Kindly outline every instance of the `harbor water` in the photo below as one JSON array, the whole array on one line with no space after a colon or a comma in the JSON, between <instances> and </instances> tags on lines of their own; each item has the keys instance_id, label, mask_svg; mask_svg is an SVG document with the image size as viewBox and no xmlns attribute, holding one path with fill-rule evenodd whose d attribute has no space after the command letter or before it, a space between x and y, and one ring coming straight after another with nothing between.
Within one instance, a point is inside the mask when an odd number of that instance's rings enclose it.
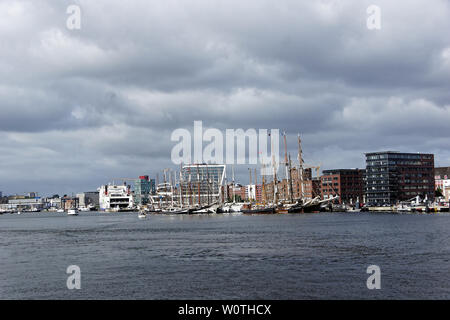
<instances>
[{"instance_id":1,"label":"harbor water","mask_svg":"<svg viewBox=\"0 0 450 320\"><path fill-rule=\"evenodd\" d=\"M137 213L109 213L81 212L79 216L71 217L63 213L43 213L0 214L0 299L450 299L450 214L332 213L272 215L149 215L144 219L138 219ZM381 290L369 290L366 283L369 276L366 268L375 264L381 268ZM79 266L81 273L81 290L68 290L66 283L69 276L66 271L70 265Z\"/></svg>"}]
</instances>

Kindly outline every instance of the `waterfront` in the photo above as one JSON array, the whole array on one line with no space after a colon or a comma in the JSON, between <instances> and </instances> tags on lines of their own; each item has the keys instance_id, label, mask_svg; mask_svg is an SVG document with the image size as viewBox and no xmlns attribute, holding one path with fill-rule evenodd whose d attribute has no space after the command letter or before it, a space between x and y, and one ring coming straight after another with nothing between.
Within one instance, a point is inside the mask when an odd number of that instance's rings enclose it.
<instances>
[{"instance_id":1,"label":"waterfront","mask_svg":"<svg viewBox=\"0 0 450 320\"><path fill-rule=\"evenodd\" d=\"M65 214L42 212L0 216L0 299L270 299L450 299L450 233L450 214L331 213L251 216L243 215L149 215L145 220L139 220L136 213L82 213L77 217L69 217ZM382 290L368 290L366 267L373 264L380 266ZM66 268L70 265L78 265L81 269L81 290L68 290Z\"/></svg>"}]
</instances>

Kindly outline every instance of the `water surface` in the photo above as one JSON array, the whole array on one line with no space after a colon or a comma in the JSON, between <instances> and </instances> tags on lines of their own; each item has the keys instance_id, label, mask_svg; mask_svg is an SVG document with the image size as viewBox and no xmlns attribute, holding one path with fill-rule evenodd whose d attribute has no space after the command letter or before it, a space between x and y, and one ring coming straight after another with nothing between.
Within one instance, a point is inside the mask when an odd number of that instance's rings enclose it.
<instances>
[{"instance_id":1,"label":"water surface","mask_svg":"<svg viewBox=\"0 0 450 320\"><path fill-rule=\"evenodd\" d=\"M192 215L174 216L152 215L140 221L135 213L98 213L88 212L73 218L61 213L27 213L20 215L0 214L0 299L383 299L450 299L450 214L414 215L381 213L334 213L248 216L244 215ZM367 290L367 267L374 264L381 268L382 290ZM70 265L78 265L81 269L81 290L68 290L66 268Z\"/></svg>"}]
</instances>

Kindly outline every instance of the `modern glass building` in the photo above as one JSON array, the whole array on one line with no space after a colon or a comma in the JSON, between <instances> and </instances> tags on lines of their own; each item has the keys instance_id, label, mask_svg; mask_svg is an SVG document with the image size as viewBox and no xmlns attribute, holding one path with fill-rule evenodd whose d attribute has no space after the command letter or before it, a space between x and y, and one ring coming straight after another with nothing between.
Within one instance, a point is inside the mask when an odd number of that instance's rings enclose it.
<instances>
[{"instance_id":1,"label":"modern glass building","mask_svg":"<svg viewBox=\"0 0 450 320\"><path fill-rule=\"evenodd\" d=\"M183 204L189 204L196 205L200 203L203 204L210 204L220 200L223 195L222 193L226 174L226 165L222 164L219 165L215 164L194 164L183 166L180 184L181 190L178 192L181 192L183 200Z\"/></svg>"},{"instance_id":2,"label":"modern glass building","mask_svg":"<svg viewBox=\"0 0 450 320\"><path fill-rule=\"evenodd\" d=\"M400 201L404 201L409 200L419 195L422 199L426 197L429 200L434 201L434 154L408 153L403 153L392 151L384 151L382 152L366 153L366 200L369 205L373 205L394 204Z\"/></svg>"},{"instance_id":3,"label":"modern glass building","mask_svg":"<svg viewBox=\"0 0 450 320\"><path fill-rule=\"evenodd\" d=\"M145 205L149 203L149 198L151 194L155 193L156 190L155 181L154 179L149 179L149 177L147 176L140 176L138 180L135 181L135 186L134 190L135 194L135 201L136 205Z\"/></svg>"}]
</instances>

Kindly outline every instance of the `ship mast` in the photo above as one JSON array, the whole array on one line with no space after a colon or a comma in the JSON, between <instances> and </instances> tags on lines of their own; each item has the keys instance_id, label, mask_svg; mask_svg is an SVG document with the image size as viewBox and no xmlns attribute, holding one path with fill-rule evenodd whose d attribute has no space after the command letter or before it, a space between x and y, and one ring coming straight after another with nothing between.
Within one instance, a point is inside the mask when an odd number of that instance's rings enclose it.
<instances>
[{"instance_id":1,"label":"ship mast","mask_svg":"<svg viewBox=\"0 0 450 320\"><path fill-rule=\"evenodd\" d=\"M274 191L273 199L274 205L277 205L278 201L277 192L277 180L276 169L276 165L273 143L273 137L271 137L271 148L272 158L273 174L274 178L273 179L273 193Z\"/></svg>"},{"instance_id":2,"label":"ship mast","mask_svg":"<svg viewBox=\"0 0 450 320\"><path fill-rule=\"evenodd\" d=\"M180 188L179 192L180 196L180 204L182 210L183 207L183 192L182 185L183 181L182 168L182 164L180 164L180 174L179 178L180 182Z\"/></svg>"},{"instance_id":3,"label":"ship mast","mask_svg":"<svg viewBox=\"0 0 450 320\"><path fill-rule=\"evenodd\" d=\"M233 203L237 202L236 201L235 196L235 190L234 192L235 184L235 179L234 164L232 166L232 187Z\"/></svg>"},{"instance_id":4,"label":"ship mast","mask_svg":"<svg viewBox=\"0 0 450 320\"><path fill-rule=\"evenodd\" d=\"M292 177L291 156L289 152L289 173L288 177L290 191L289 196L290 194L290 203L293 203L293 192Z\"/></svg>"},{"instance_id":5,"label":"ship mast","mask_svg":"<svg viewBox=\"0 0 450 320\"><path fill-rule=\"evenodd\" d=\"M265 166L264 161L262 156L261 158L262 164L262 190L263 204L265 207L267 199L267 195L265 185Z\"/></svg>"},{"instance_id":6,"label":"ship mast","mask_svg":"<svg viewBox=\"0 0 450 320\"><path fill-rule=\"evenodd\" d=\"M255 183L255 190L254 188L255 194L255 199L254 199L257 204L257 180L258 182L257 175L257 170L255 167L254 171Z\"/></svg>"},{"instance_id":7,"label":"ship mast","mask_svg":"<svg viewBox=\"0 0 450 320\"><path fill-rule=\"evenodd\" d=\"M252 187L252 175L251 168L248 168L249 172L249 195L248 193L249 202L251 203Z\"/></svg>"},{"instance_id":8,"label":"ship mast","mask_svg":"<svg viewBox=\"0 0 450 320\"><path fill-rule=\"evenodd\" d=\"M172 174L172 170L170 170L169 173L169 180L171 187L171 205L173 208L174 204L174 188L176 181L174 180L175 178L175 174Z\"/></svg>"},{"instance_id":9,"label":"ship mast","mask_svg":"<svg viewBox=\"0 0 450 320\"><path fill-rule=\"evenodd\" d=\"M299 170L298 174L300 183L301 191L301 195L302 201L304 198L304 190L303 171L303 163L304 165L302 154L302 150L300 134L298 134L298 154Z\"/></svg>"},{"instance_id":10,"label":"ship mast","mask_svg":"<svg viewBox=\"0 0 450 320\"><path fill-rule=\"evenodd\" d=\"M285 167L286 185L288 193L287 197L285 196L286 200L288 198L291 199L292 197L291 198L290 180L289 174L288 170L289 170L288 166L289 166L288 162L287 145L286 136L286 132L284 132L284 139L285 157Z\"/></svg>"},{"instance_id":11,"label":"ship mast","mask_svg":"<svg viewBox=\"0 0 450 320\"><path fill-rule=\"evenodd\" d=\"M200 190L200 182L199 167L197 163L197 180L198 196L198 204L200 208L201 206Z\"/></svg>"},{"instance_id":12,"label":"ship mast","mask_svg":"<svg viewBox=\"0 0 450 320\"><path fill-rule=\"evenodd\" d=\"M189 182L189 204L192 208L193 205L192 192L191 172L191 168L189 165L188 170L189 178L188 176Z\"/></svg>"},{"instance_id":13,"label":"ship mast","mask_svg":"<svg viewBox=\"0 0 450 320\"><path fill-rule=\"evenodd\" d=\"M207 200L209 206L210 203L210 186L211 182L210 180L208 167L206 164L207 176L207 184L208 188L207 189Z\"/></svg>"}]
</instances>

